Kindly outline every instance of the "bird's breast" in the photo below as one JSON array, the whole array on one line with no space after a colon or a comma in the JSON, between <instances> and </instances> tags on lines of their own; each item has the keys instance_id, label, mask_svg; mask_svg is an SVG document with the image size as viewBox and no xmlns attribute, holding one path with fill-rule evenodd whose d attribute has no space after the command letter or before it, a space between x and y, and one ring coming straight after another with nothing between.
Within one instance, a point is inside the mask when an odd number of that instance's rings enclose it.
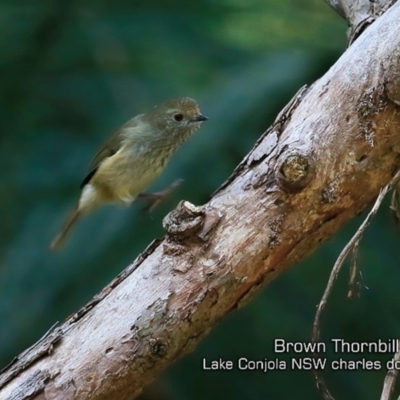
<instances>
[{"instance_id":1,"label":"bird's breast","mask_svg":"<svg viewBox=\"0 0 400 400\"><path fill-rule=\"evenodd\" d=\"M117 153L102 162L92 181L93 184L103 191L109 194L110 201L116 201L131 202L153 182L162 172L169 158L169 155L147 153L143 151L135 151L135 149L122 147Z\"/></svg>"}]
</instances>

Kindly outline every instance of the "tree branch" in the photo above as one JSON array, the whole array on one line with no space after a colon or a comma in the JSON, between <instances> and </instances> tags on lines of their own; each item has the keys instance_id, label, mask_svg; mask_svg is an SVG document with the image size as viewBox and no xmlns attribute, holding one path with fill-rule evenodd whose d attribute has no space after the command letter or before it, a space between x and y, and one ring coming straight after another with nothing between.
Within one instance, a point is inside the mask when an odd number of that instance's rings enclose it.
<instances>
[{"instance_id":1,"label":"tree branch","mask_svg":"<svg viewBox=\"0 0 400 400\"><path fill-rule=\"evenodd\" d=\"M369 205L400 168L400 4L395 4L367 30L358 39L326 74L309 89L301 91L281 114L227 181L206 205L198 207L184 201L163 220L167 235L163 240L153 242L148 249L85 307L16 359L0 376L0 399L8 399L107 399L131 399L167 365L192 349L213 325L226 314L245 303L260 288L318 247L351 218Z\"/></svg>"},{"instance_id":2,"label":"tree branch","mask_svg":"<svg viewBox=\"0 0 400 400\"><path fill-rule=\"evenodd\" d=\"M320 339L321 319L322 313L332 292L334 284L339 274L346 259L351 252L356 256L360 241L362 238L371 221L378 211L387 193L397 185L400 178L400 172L399 170L390 183L385 186L380 192L372 208L365 219L351 239L344 248L340 254L333 267L325 290L317 309L313 325L312 338L312 343L318 343ZM324 399L332 400L333 398L328 389L322 376L322 371L316 369L313 371L319 390L322 392ZM356 266L352 265L352 270L356 271ZM354 282L355 271L354 274L351 278ZM314 353L314 358L317 358L317 353Z\"/></svg>"},{"instance_id":3,"label":"tree branch","mask_svg":"<svg viewBox=\"0 0 400 400\"><path fill-rule=\"evenodd\" d=\"M350 44L371 24L391 6L398 0L325 0L342 18L346 19L349 25L348 37Z\"/></svg>"}]
</instances>

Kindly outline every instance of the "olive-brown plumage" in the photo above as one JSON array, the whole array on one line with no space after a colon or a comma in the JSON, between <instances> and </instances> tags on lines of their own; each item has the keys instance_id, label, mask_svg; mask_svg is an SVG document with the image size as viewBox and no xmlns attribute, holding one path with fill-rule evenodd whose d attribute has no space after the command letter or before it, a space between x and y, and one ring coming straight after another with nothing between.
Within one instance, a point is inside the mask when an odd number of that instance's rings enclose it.
<instances>
[{"instance_id":1,"label":"olive-brown plumage","mask_svg":"<svg viewBox=\"0 0 400 400\"><path fill-rule=\"evenodd\" d=\"M155 107L146 113L138 115L121 127L103 146L94 157L90 163L89 172L81 184L82 192L78 203L65 222L59 234L55 237L50 246L53 251L60 248L73 225L77 222L79 218L91 212L102 204L115 202L129 205L161 174L170 158L177 148L193 134L207 118L202 115L195 100L188 98L177 98L165 102Z\"/></svg>"}]
</instances>

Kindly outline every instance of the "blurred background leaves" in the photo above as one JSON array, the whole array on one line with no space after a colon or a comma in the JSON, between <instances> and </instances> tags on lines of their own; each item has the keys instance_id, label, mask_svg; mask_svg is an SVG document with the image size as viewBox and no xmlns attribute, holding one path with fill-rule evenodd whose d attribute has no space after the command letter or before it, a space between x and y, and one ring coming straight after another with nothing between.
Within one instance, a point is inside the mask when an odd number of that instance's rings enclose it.
<instances>
[{"instance_id":1,"label":"blurred background leaves","mask_svg":"<svg viewBox=\"0 0 400 400\"><path fill-rule=\"evenodd\" d=\"M195 2L150 0L127 1L117 0L41 0L29 3L21 0L3 0L0 4L0 131L0 207L2 211L0 230L0 366L4 366L16 355L42 336L54 322L61 321L84 304L136 257L154 237L162 236L161 218L183 198L197 204L203 204L252 147L256 140L300 87L317 79L333 64L346 47L345 23L321 0L199 0ZM274 282L246 307L224 319L201 344L197 350L168 369L144 396L162 399L252 399L299 398L320 398L311 373L294 371L252 372L206 372L202 370L202 358L235 360L240 357L276 359L272 340L279 337L292 341L310 340L314 312L335 259L359 223L359 219L352 222L309 258ZM140 214L138 205L131 208L106 207L81 222L62 253L48 253L49 242L79 195L78 187L93 154L106 137L128 119L162 100L176 96L190 96L198 100L203 111L210 119L176 155L154 188L163 188L179 177L186 181L153 215ZM347 277L343 273L323 321L323 339L344 338L350 341L372 340L396 337L399 330L398 293L399 266L398 237L390 223L387 212L382 209L361 244L360 258L366 287L360 299L346 301ZM334 372L327 370L326 375L334 394L341 398L377 398L385 372L346 371ZM391 356L361 355L385 360ZM281 357L290 361L292 353Z\"/></svg>"}]
</instances>

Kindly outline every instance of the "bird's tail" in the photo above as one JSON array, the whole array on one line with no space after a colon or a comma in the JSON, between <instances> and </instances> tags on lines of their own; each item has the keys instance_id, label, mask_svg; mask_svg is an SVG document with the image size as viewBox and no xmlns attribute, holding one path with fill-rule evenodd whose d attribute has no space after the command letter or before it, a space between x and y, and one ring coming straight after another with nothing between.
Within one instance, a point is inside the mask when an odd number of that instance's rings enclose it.
<instances>
[{"instance_id":1,"label":"bird's tail","mask_svg":"<svg viewBox=\"0 0 400 400\"><path fill-rule=\"evenodd\" d=\"M81 216L81 212L78 206L69 214L68 218L65 221L63 226L61 230L55 237L51 243L49 248L53 251L55 251L60 250L63 246L68 235L71 229L79 219Z\"/></svg>"}]
</instances>

